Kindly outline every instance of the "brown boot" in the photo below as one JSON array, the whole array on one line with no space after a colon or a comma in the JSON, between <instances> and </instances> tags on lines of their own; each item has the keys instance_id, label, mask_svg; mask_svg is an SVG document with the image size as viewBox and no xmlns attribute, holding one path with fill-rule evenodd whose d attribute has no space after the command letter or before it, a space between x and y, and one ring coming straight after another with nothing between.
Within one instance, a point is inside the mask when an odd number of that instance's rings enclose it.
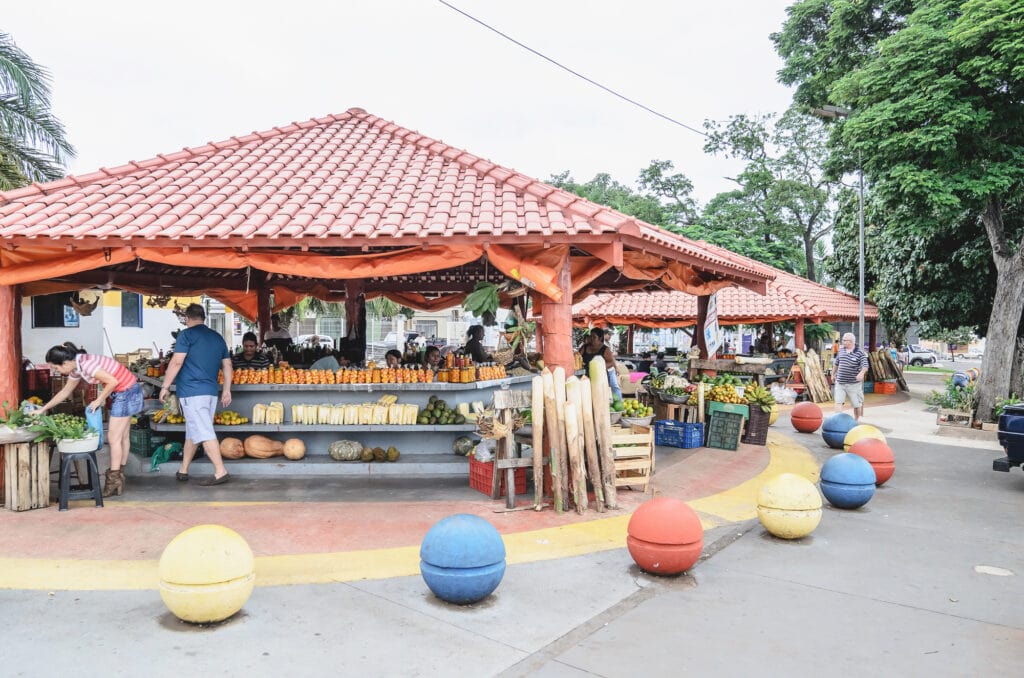
<instances>
[{"instance_id":1,"label":"brown boot","mask_svg":"<svg viewBox=\"0 0 1024 678\"><path fill-rule=\"evenodd\" d=\"M103 488L102 495L104 498L116 495L119 496L123 494L124 486L124 478L122 470L116 470L108 469L106 473L106 482Z\"/></svg>"}]
</instances>

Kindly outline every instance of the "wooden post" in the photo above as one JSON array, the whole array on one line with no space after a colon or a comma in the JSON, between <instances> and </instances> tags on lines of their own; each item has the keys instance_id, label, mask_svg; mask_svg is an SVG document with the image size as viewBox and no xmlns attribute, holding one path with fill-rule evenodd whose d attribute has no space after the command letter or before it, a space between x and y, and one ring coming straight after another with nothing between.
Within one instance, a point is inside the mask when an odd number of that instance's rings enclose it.
<instances>
[{"instance_id":1,"label":"wooden post","mask_svg":"<svg viewBox=\"0 0 1024 678\"><path fill-rule=\"evenodd\" d=\"M709 295L702 295L697 297L697 314L696 323L694 327L694 340L699 348L701 359L707 359L710 357L704 337L704 329L706 322L709 303Z\"/></svg>"},{"instance_id":2,"label":"wooden post","mask_svg":"<svg viewBox=\"0 0 1024 678\"><path fill-rule=\"evenodd\" d=\"M800 318L795 319L794 340L795 349L806 350L804 331L804 319Z\"/></svg>"},{"instance_id":3,"label":"wooden post","mask_svg":"<svg viewBox=\"0 0 1024 678\"><path fill-rule=\"evenodd\" d=\"M631 355L634 354L634 350L635 332L636 325L631 323L628 327L626 347L626 352Z\"/></svg>"},{"instance_id":4,"label":"wooden post","mask_svg":"<svg viewBox=\"0 0 1024 678\"><path fill-rule=\"evenodd\" d=\"M873 320L869 320L868 323L869 332L868 345L868 350L871 351L875 350L877 346L877 321Z\"/></svg>"},{"instance_id":5,"label":"wooden post","mask_svg":"<svg viewBox=\"0 0 1024 678\"><path fill-rule=\"evenodd\" d=\"M0 346L6 347L0 353L0 393L17 407L22 398L21 385L21 355L20 296L15 286L0 285L0 319L7 318L6 322L0 322Z\"/></svg>"},{"instance_id":6,"label":"wooden post","mask_svg":"<svg viewBox=\"0 0 1024 678\"><path fill-rule=\"evenodd\" d=\"M574 374L572 335L572 289L569 257L565 261L559 272L558 283L563 293L561 301L555 301L546 297L542 297L541 310L543 321L543 353L545 365L554 370L555 367L562 367L566 374Z\"/></svg>"},{"instance_id":7,"label":"wooden post","mask_svg":"<svg viewBox=\"0 0 1024 678\"><path fill-rule=\"evenodd\" d=\"M267 282L265 273L260 272L254 276L257 287L257 324L260 343L263 343L266 334L271 328L271 290Z\"/></svg>"}]
</instances>

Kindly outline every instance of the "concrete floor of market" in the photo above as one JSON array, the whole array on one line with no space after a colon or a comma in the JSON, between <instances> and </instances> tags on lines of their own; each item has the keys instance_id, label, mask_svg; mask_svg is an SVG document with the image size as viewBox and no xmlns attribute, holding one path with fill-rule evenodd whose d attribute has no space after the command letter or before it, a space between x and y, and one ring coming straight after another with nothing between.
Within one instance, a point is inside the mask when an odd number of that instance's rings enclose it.
<instances>
[{"instance_id":1,"label":"concrete floor of market","mask_svg":"<svg viewBox=\"0 0 1024 678\"><path fill-rule=\"evenodd\" d=\"M505 499L494 501L467 486L465 478L385 479L374 480L334 477L236 478L221 487L203 487L174 480L177 461L164 464L157 475L129 478L125 496L108 498L104 508L96 508L91 501L72 502L70 511L59 512L55 503L46 509L21 512L0 511L0 588L102 590L158 588L157 562L164 547L181 531L195 525L212 523L228 526L246 538L256 557L258 586L387 578L418 573L418 549L422 537L435 522L454 513L472 513L487 519L503 534L510 564L546 560L623 547L631 511L653 495L684 499L698 512L706 532L756 518L756 494L764 479L782 472L795 472L816 482L820 465L804 444L819 446L820 435L804 437L791 430L785 408L780 422L769 431L768 446L740 445L738 450L657 448L656 476L647 492L620 490L618 510L556 513L552 510L532 511L532 486L516 503L525 510L505 511ZM907 393L868 396L865 419L870 421L872 409L907 402Z\"/></svg>"}]
</instances>

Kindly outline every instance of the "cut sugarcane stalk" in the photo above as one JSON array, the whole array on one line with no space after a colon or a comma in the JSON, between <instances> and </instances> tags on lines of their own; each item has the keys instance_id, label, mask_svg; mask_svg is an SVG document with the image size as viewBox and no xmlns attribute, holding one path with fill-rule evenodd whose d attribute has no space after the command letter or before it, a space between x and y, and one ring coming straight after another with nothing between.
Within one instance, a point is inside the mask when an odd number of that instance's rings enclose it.
<instances>
[{"instance_id":1,"label":"cut sugarcane stalk","mask_svg":"<svg viewBox=\"0 0 1024 678\"><path fill-rule=\"evenodd\" d=\"M593 399L590 380L585 376L580 379L580 386L582 425L585 446L587 474L595 494L597 512L605 512L603 487L601 477L597 446L593 407Z\"/></svg>"},{"instance_id":2,"label":"cut sugarcane stalk","mask_svg":"<svg viewBox=\"0 0 1024 678\"><path fill-rule=\"evenodd\" d=\"M606 508L617 509L617 494L615 482L614 454L611 443L612 439L609 404L610 400L610 390L605 360L601 356L597 356L587 365L592 387L593 406L599 451L602 484L604 491Z\"/></svg>"},{"instance_id":3,"label":"cut sugarcane stalk","mask_svg":"<svg viewBox=\"0 0 1024 678\"><path fill-rule=\"evenodd\" d=\"M555 403L559 436L558 442L559 446L559 454L560 480L563 498L569 498L569 477L568 452L565 423L565 404L566 400L565 389L565 369L557 365L552 372L553 379Z\"/></svg>"},{"instance_id":4,"label":"cut sugarcane stalk","mask_svg":"<svg viewBox=\"0 0 1024 678\"><path fill-rule=\"evenodd\" d=\"M561 485L561 470L558 459L559 455L559 434L558 417L555 402L555 396L553 376L550 370L546 366L542 372L544 399L544 423L550 458L553 502L556 512L560 513L564 511L564 498Z\"/></svg>"},{"instance_id":5,"label":"cut sugarcane stalk","mask_svg":"<svg viewBox=\"0 0 1024 678\"><path fill-rule=\"evenodd\" d=\"M573 376L566 380L566 391L565 418L567 437L568 456L571 470L571 494L577 514L583 514L586 510L588 501L586 486L586 472L584 458L584 436L581 430L582 424L580 385L577 377Z\"/></svg>"},{"instance_id":6,"label":"cut sugarcane stalk","mask_svg":"<svg viewBox=\"0 0 1024 678\"><path fill-rule=\"evenodd\" d=\"M531 419L532 423L533 472L535 491L535 509L540 510L543 502L543 458L544 454L543 441L543 432L545 423L544 410L544 400L543 377L537 376L532 379Z\"/></svg>"}]
</instances>

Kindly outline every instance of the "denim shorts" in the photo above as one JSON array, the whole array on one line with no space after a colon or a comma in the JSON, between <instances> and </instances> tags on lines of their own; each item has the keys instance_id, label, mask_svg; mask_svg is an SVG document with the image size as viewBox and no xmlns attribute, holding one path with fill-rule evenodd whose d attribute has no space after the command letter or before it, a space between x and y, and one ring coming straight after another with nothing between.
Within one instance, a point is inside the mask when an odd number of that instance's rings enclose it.
<instances>
[{"instance_id":1,"label":"denim shorts","mask_svg":"<svg viewBox=\"0 0 1024 678\"><path fill-rule=\"evenodd\" d=\"M111 397L112 402L110 412L110 417L129 417L137 414L141 412L143 408L143 392L140 384L137 383L124 391L114 393Z\"/></svg>"}]
</instances>

